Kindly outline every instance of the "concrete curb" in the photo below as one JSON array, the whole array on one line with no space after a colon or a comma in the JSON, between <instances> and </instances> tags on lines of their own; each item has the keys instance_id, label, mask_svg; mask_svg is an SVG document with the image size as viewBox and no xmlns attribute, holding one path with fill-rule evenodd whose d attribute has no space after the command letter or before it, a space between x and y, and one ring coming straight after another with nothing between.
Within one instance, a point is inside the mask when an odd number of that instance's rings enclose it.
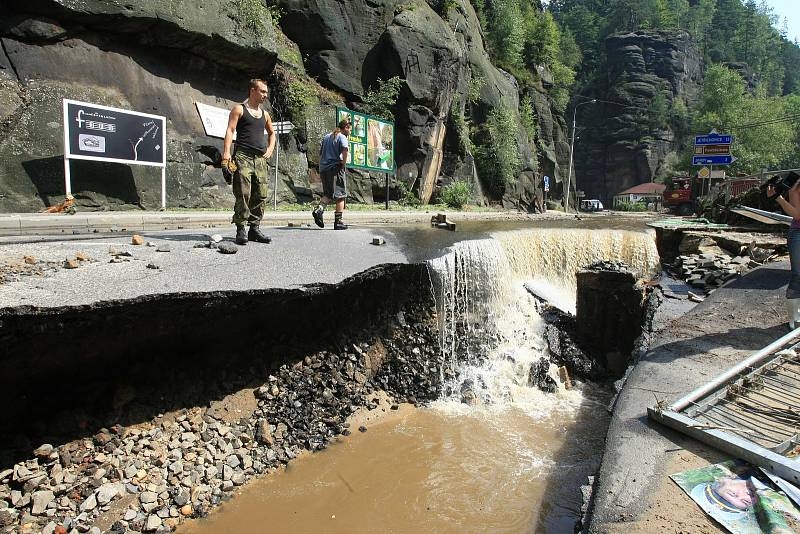
<instances>
[{"instance_id":1,"label":"concrete curb","mask_svg":"<svg viewBox=\"0 0 800 534\"><path fill-rule=\"evenodd\" d=\"M192 228L224 227L230 225L231 213L226 211L212 212L137 212L92 212L73 215L51 214L0 214L0 237L18 236L76 234L111 232L137 232ZM437 211L422 211L347 211L346 221L361 224L412 224L427 223ZM455 222L464 221L513 221L540 220L547 218L572 217L573 215L552 211L543 216L513 211L497 212L446 212L449 219ZM309 211L297 212L271 212L264 215L263 222L265 226L282 226L290 223L313 224Z\"/></svg>"}]
</instances>

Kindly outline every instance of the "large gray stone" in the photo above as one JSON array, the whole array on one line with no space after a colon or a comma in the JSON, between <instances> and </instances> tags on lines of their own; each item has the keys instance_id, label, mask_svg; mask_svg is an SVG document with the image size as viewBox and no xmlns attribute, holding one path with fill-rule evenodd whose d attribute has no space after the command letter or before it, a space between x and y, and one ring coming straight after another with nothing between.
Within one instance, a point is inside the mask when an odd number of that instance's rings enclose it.
<instances>
[{"instance_id":1,"label":"large gray stone","mask_svg":"<svg viewBox=\"0 0 800 534\"><path fill-rule=\"evenodd\" d=\"M33 493L32 499L33 503L31 513L35 515L39 515L43 513L46 509L48 504L53 501L55 497L52 491L46 490L48 491L40 491Z\"/></svg>"}]
</instances>

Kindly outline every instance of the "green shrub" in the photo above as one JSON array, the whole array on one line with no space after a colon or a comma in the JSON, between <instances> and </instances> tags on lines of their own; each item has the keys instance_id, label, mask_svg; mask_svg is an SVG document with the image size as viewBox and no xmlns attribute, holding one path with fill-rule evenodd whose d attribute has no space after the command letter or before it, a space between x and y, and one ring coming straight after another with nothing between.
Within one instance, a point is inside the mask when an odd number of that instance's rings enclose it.
<instances>
[{"instance_id":1,"label":"green shrub","mask_svg":"<svg viewBox=\"0 0 800 534\"><path fill-rule=\"evenodd\" d=\"M451 104L450 117L454 131L455 131L459 141L459 145L462 153L467 154L472 152L472 145L469 133L469 121L456 100Z\"/></svg>"},{"instance_id":2,"label":"green shrub","mask_svg":"<svg viewBox=\"0 0 800 534\"><path fill-rule=\"evenodd\" d=\"M280 20L284 14L284 10L279 6L274 4L266 5L266 10L269 16L270 21L274 28L278 29Z\"/></svg>"},{"instance_id":3,"label":"green shrub","mask_svg":"<svg viewBox=\"0 0 800 534\"><path fill-rule=\"evenodd\" d=\"M481 129L476 132L476 136L481 141L476 144L474 153L476 164L484 182L491 188L493 194L499 197L505 192L506 185L514 183L522 164L517 143L518 124L512 111L506 105L502 104L489 112L486 122Z\"/></svg>"},{"instance_id":4,"label":"green shrub","mask_svg":"<svg viewBox=\"0 0 800 534\"><path fill-rule=\"evenodd\" d=\"M288 84L285 92L286 106L292 120L299 129L305 130L307 108L314 104L317 99L317 95L312 85L301 79L291 79Z\"/></svg>"},{"instance_id":5,"label":"green shrub","mask_svg":"<svg viewBox=\"0 0 800 534\"><path fill-rule=\"evenodd\" d=\"M482 29L487 29L487 21L485 0L471 0L479 20L480 25Z\"/></svg>"},{"instance_id":6,"label":"green shrub","mask_svg":"<svg viewBox=\"0 0 800 534\"><path fill-rule=\"evenodd\" d=\"M394 120L394 116L391 108L396 104L403 81L403 80L396 76L384 81L379 78L375 89L369 89L363 99L362 108L365 113L389 120Z\"/></svg>"},{"instance_id":7,"label":"green shrub","mask_svg":"<svg viewBox=\"0 0 800 534\"><path fill-rule=\"evenodd\" d=\"M639 212L647 211L647 205L642 202L629 202L624 201L616 203L614 209L618 211Z\"/></svg>"},{"instance_id":8,"label":"green shrub","mask_svg":"<svg viewBox=\"0 0 800 534\"><path fill-rule=\"evenodd\" d=\"M399 181L396 188L398 193L398 201L400 205L404 206L417 207L421 204L420 200L414 192L407 186L405 182Z\"/></svg>"},{"instance_id":9,"label":"green shrub","mask_svg":"<svg viewBox=\"0 0 800 534\"><path fill-rule=\"evenodd\" d=\"M461 209L469 200L472 195L472 189L469 183L461 180L457 180L443 187L440 192L440 200L452 208Z\"/></svg>"},{"instance_id":10,"label":"green shrub","mask_svg":"<svg viewBox=\"0 0 800 534\"><path fill-rule=\"evenodd\" d=\"M266 24L271 23L271 14L261 0L235 0L233 6L235 10L233 14L240 28L257 33L263 32L266 28Z\"/></svg>"},{"instance_id":11,"label":"green shrub","mask_svg":"<svg viewBox=\"0 0 800 534\"><path fill-rule=\"evenodd\" d=\"M528 135L529 142L535 142L538 128L537 119L531 97L528 95L524 96L520 102L519 109L522 125Z\"/></svg>"},{"instance_id":12,"label":"green shrub","mask_svg":"<svg viewBox=\"0 0 800 534\"><path fill-rule=\"evenodd\" d=\"M470 103L475 103L479 101L481 94L482 89L485 84L485 79L483 76L477 75L473 73L473 75L470 79L468 83L467 90L467 101Z\"/></svg>"},{"instance_id":13,"label":"green shrub","mask_svg":"<svg viewBox=\"0 0 800 534\"><path fill-rule=\"evenodd\" d=\"M461 8L460 3L456 0L445 0L442 2L441 13L440 13L444 18L448 15L450 10Z\"/></svg>"}]
</instances>

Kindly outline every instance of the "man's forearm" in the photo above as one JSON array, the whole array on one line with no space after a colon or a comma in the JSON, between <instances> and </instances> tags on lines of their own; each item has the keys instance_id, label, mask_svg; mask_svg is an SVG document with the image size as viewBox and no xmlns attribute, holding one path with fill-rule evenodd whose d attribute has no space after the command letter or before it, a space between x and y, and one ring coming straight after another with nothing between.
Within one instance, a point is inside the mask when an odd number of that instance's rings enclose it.
<instances>
[{"instance_id":1,"label":"man's forearm","mask_svg":"<svg viewBox=\"0 0 800 534\"><path fill-rule=\"evenodd\" d=\"M224 140L223 149L223 159L230 159L231 155L232 136L232 132L229 130L227 130Z\"/></svg>"}]
</instances>

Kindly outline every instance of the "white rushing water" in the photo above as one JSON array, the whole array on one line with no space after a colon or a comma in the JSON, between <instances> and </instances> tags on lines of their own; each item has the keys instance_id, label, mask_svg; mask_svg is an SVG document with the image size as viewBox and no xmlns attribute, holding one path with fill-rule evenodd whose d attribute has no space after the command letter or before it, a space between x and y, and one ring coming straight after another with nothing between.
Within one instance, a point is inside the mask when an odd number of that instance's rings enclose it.
<instances>
[{"instance_id":1,"label":"white rushing water","mask_svg":"<svg viewBox=\"0 0 800 534\"><path fill-rule=\"evenodd\" d=\"M642 278L655 274L658 266L658 256L653 236L648 233L617 230L527 229L497 233L486 239L458 242L446 255L428 262L435 290L444 368L454 372L447 377L448 390L435 406L445 411L464 414L476 409L461 403L463 384L468 384L478 397L481 412L517 408L537 419L560 409L567 409L582 402L581 388L550 395L528 386L528 376L531 365L542 357L549 358L544 332L544 324L536 309L535 300L526 286L561 309L575 313L576 273L598 260L625 262ZM551 364L551 374L556 378L556 368Z\"/></svg>"}]
</instances>

